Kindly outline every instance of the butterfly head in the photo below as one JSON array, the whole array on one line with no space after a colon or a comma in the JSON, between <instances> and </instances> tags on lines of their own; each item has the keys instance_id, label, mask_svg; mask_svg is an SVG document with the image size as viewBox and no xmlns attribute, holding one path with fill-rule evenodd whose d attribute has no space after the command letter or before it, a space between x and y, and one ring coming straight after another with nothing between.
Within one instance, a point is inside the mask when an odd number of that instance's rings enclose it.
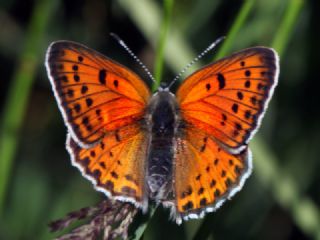
<instances>
[{"instance_id":1,"label":"butterfly head","mask_svg":"<svg viewBox=\"0 0 320 240\"><path fill-rule=\"evenodd\" d=\"M169 87L167 83L163 82L161 82L159 87L158 88L158 92L169 92Z\"/></svg>"}]
</instances>

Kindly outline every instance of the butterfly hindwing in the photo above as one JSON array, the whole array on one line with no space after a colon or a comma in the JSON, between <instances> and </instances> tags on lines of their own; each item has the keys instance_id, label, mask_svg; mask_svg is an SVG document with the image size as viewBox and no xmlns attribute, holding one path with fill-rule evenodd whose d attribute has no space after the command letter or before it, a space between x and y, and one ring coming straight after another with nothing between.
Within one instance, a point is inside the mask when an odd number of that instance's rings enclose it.
<instances>
[{"instance_id":1,"label":"butterfly hindwing","mask_svg":"<svg viewBox=\"0 0 320 240\"><path fill-rule=\"evenodd\" d=\"M245 180L251 174L251 154L248 148L244 149L240 154L231 154L220 146L209 136L204 132L190 127L182 136L176 139L176 145L174 177L174 185L176 217L178 223L181 217L185 219L202 217L205 212L211 212L220 207L224 200L233 196L236 192L240 190Z\"/></svg>"},{"instance_id":2,"label":"butterfly hindwing","mask_svg":"<svg viewBox=\"0 0 320 240\"><path fill-rule=\"evenodd\" d=\"M199 70L186 79L178 90L177 94L177 98L180 105L182 117L186 123L197 127L211 135L219 142L236 152L240 152L245 146L251 138L259 125L276 84L278 75L278 58L276 53L272 49L261 47L257 47L247 49L213 63Z\"/></svg>"},{"instance_id":3,"label":"butterfly hindwing","mask_svg":"<svg viewBox=\"0 0 320 240\"><path fill-rule=\"evenodd\" d=\"M105 133L136 121L142 118L144 114L144 110L150 96L150 91L141 79L135 74L125 67L100 54L95 51L77 43L66 41L59 41L51 44L47 52L46 66L53 89L61 111L62 112L67 126L74 140L83 147L92 145L101 139Z\"/></svg>"},{"instance_id":4,"label":"butterfly hindwing","mask_svg":"<svg viewBox=\"0 0 320 240\"><path fill-rule=\"evenodd\" d=\"M92 181L96 189L103 192L108 196L112 196L116 199L134 202L137 206L146 208L147 206L145 191L145 180L144 182L146 159L147 155L148 137L138 124L130 124L114 131L108 132L99 143L90 148L81 148L68 134L67 144L68 150L71 155L73 165L79 168L85 177Z\"/></svg>"}]
</instances>

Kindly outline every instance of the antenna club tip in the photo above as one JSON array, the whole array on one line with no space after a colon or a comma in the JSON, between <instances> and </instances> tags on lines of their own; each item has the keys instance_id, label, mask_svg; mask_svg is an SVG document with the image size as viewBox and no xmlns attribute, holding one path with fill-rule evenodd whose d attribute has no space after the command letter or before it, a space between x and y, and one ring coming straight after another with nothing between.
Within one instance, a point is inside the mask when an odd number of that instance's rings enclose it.
<instances>
[{"instance_id":1,"label":"antenna club tip","mask_svg":"<svg viewBox=\"0 0 320 240\"><path fill-rule=\"evenodd\" d=\"M217 44L226 39L226 36L222 36L220 37L215 41Z\"/></svg>"},{"instance_id":2,"label":"antenna club tip","mask_svg":"<svg viewBox=\"0 0 320 240\"><path fill-rule=\"evenodd\" d=\"M221 37L218 38L218 39L211 43L209 47L208 46L208 50L211 50L213 48L227 37L223 36Z\"/></svg>"},{"instance_id":3,"label":"antenna club tip","mask_svg":"<svg viewBox=\"0 0 320 240\"><path fill-rule=\"evenodd\" d=\"M122 41L120 37L116 34L112 32L108 33L111 34L109 35L118 41L118 42Z\"/></svg>"}]
</instances>

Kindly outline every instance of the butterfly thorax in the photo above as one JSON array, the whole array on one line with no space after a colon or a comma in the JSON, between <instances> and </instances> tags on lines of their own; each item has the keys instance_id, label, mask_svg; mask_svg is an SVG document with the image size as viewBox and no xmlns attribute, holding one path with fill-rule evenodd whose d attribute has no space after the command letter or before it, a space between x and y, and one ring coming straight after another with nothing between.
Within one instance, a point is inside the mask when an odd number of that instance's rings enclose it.
<instances>
[{"instance_id":1,"label":"butterfly thorax","mask_svg":"<svg viewBox=\"0 0 320 240\"><path fill-rule=\"evenodd\" d=\"M172 189L172 174L173 144L177 123L177 117L178 113L176 100L173 94L166 90L158 91L152 98L148 107L148 124L151 135L147 169L147 184L149 192L149 197L152 199L159 200L165 198Z\"/></svg>"}]
</instances>

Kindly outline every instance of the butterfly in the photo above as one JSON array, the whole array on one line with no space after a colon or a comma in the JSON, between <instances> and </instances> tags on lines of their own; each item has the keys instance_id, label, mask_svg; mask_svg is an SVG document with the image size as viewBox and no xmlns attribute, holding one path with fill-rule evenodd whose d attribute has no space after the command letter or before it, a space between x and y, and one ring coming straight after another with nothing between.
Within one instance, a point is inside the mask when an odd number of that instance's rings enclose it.
<instances>
[{"instance_id":1,"label":"butterfly","mask_svg":"<svg viewBox=\"0 0 320 240\"><path fill-rule=\"evenodd\" d=\"M278 79L279 69L279 62L277 54L273 49L264 47L253 47L238 52L210 64L193 73L182 82L175 95L168 88L161 85L153 95L142 79L126 67L81 44L69 41L56 41L49 46L46 56L46 68L54 94L68 130L66 146L71 156L72 164L80 170L83 176L92 182L96 190L103 192L107 197L126 202L130 202L145 212L148 208L149 201L153 201L171 209L172 216L179 225L184 220L203 217L206 212L214 211L241 189L252 170L252 156L248 143L258 129Z\"/></svg>"}]
</instances>

